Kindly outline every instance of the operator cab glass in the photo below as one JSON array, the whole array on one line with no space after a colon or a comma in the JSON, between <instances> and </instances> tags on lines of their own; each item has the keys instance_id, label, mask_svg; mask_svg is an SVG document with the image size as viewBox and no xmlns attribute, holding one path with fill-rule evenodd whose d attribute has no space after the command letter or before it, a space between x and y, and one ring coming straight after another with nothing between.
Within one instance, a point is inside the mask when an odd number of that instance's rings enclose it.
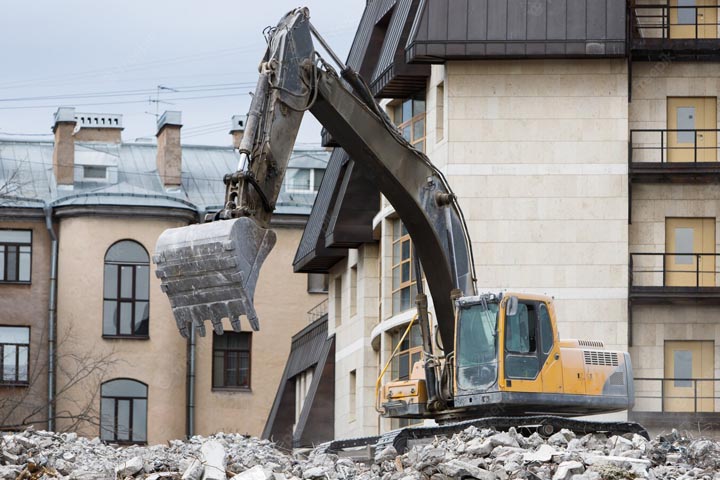
<instances>
[{"instance_id":1,"label":"operator cab glass","mask_svg":"<svg viewBox=\"0 0 720 480\"><path fill-rule=\"evenodd\" d=\"M459 309L457 333L456 352L457 384L459 389L476 391L489 389L496 383L498 367L497 345L498 303L487 302L468 305L461 305Z\"/></svg>"}]
</instances>

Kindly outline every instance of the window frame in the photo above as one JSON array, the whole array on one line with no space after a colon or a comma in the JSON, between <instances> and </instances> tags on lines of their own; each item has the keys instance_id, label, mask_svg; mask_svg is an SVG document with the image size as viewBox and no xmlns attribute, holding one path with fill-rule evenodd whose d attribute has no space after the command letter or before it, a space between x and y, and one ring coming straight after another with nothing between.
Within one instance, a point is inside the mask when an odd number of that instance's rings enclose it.
<instances>
[{"instance_id":1,"label":"window frame","mask_svg":"<svg viewBox=\"0 0 720 480\"><path fill-rule=\"evenodd\" d=\"M110 245L106 251L103 263L103 291L102 314L102 337L105 339L125 339L148 340L150 336L149 324L150 318L150 257L146 248L139 242L133 239L128 238L119 240ZM117 261L108 261L107 256L111 249L122 242L130 242L134 243L143 249L148 259L147 263L143 262ZM148 318L147 334L135 334L136 320L136 307L138 302L143 302L147 303ZM106 297L105 287L106 268L109 264L117 267L116 289L116 298L111 298ZM142 266L147 267L148 272L147 293L147 299L138 299L136 290L137 282L137 267ZM115 302L116 314L118 320L115 326L115 333L106 333L105 328L105 302ZM121 311L121 303L131 303L131 334L125 334L121 333L121 323L120 319ZM132 274L131 297L122 297L122 271L124 267L128 267L132 268Z\"/></svg>"},{"instance_id":2,"label":"window frame","mask_svg":"<svg viewBox=\"0 0 720 480\"><path fill-rule=\"evenodd\" d=\"M417 285L417 281L413 261L413 256L414 250L412 240L404 225L400 219L395 219L391 222L393 231L392 240L391 287L391 316L397 315L413 308L413 298L412 300L413 287ZM402 307L402 292L407 289L410 296L410 306L404 310ZM409 280L405 281L402 280L402 269L405 264L408 264L409 272ZM402 251L402 247L405 242L409 242L409 254L407 258L403 258ZM399 284L396 289L394 282L394 271L399 268ZM399 305L397 312L395 306L395 298L396 292L400 297ZM395 255L396 245L399 245L400 254L398 259ZM400 236L397 236L397 225L399 225Z\"/></svg>"},{"instance_id":3,"label":"window frame","mask_svg":"<svg viewBox=\"0 0 720 480\"><path fill-rule=\"evenodd\" d=\"M295 188L291 188L288 181L285 185L285 189L287 193L297 193L316 194L319 190L320 185L325 172L324 169L315 168L297 167L288 167L287 171L288 170L305 170L309 171L309 189ZM322 171L322 176L319 182L316 182L316 171ZM289 178L286 171L286 178L290 179Z\"/></svg>"},{"instance_id":4,"label":"window frame","mask_svg":"<svg viewBox=\"0 0 720 480\"><path fill-rule=\"evenodd\" d=\"M252 332L237 332L224 330L223 335L232 334L243 334L248 336L248 345L247 350L219 348L216 347L216 339L220 336L213 332L212 349L211 376L211 391L223 391L252 392L252 343L253 337ZM247 352L248 363L247 386L227 386L227 370L225 367L227 359L227 352ZM223 385L219 386L215 384L216 354L217 351L223 351Z\"/></svg>"},{"instance_id":5,"label":"window frame","mask_svg":"<svg viewBox=\"0 0 720 480\"><path fill-rule=\"evenodd\" d=\"M390 374L392 382L409 380L412 374L413 366L417 360L413 361L413 356L418 353L421 361L423 351L421 335L419 324L414 324L404 341L408 343L407 348L403 348L402 344L392 361ZM396 341L399 340L407 326L407 324L400 329L391 334L391 345L393 349L397 346ZM408 372L407 377L401 376L399 366L404 360L408 362ZM412 341L413 337L413 333L420 335L418 344L414 346ZM398 367L397 371L395 370L396 364L396 358ZM401 358L406 356L405 360Z\"/></svg>"},{"instance_id":6,"label":"window frame","mask_svg":"<svg viewBox=\"0 0 720 480\"><path fill-rule=\"evenodd\" d=\"M401 133L408 127L410 132L409 138L403 136L414 147L422 152L426 152L427 142L427 99L423 96L413 96L391 104L393 115L393 121ZM415 125L421 121L423 122L423 135L419 137L415 137ZM410 118L404 118L404 107L407 102L410 102ZM418 102L422 102L423 108L416 112L415 107Z\"/></svg>"},{"instance_id":7,"label":"window frame","mask_svg":"<svg viewBox=\"0 0 720 480\"><path fill-rule=\"evenodd\" d=\"M29 232L30 234L30 239L29 243L6 242L0 241L0 247L5 247L3 251L0 253L3 257L3 264L2 277L0 280L0 284L21 285L32 285L33 253L34 233L33 229L21 228L2 228L0 231ZM18 258L16 264L16 278L19 278L20 274L20 263L19 259L20 253L20 247L29 247L30 251L29 253L30 257L29 275L27 280L7 280L8 276L7 274L8 270L9 262L7 261L8 249L10 246L18 248L17 253Z\"/></svg>"},{"instance_id":8,"label":"window frame","mask_svg":"<svg viewBox=\"0 0 720 480\"><path fill-rule=\"evenodd\" d=\"M28 344L18 343L5 343L0 340L0 388L5 387L28 387L30 384L30 364L31 356L32 330L30 325L16 325L0 324L0 330L3 328L23 328L27 330L28 336ZM9 346L14 346L16 350L15 354L16 368L14 381L4 381L4 349L6 345ZM19 347L23 346L27 348L27 363L26 380L19 380Z\"/></svg>"},{"instance_id":9,"label":"window frame","mask_svg":"<svg viewBox=\"0 0 720 480\"><path fill-rule=\"evenodd\" d=\"M149 406L149 387L146 383L136 379L127 377L120 377L111 379L101 383L100 394L100 406L99 413L100 417L99 424L99 437L102 441L122 445L147 445L149 414L148 416ZM133 396L106 396L102 394L102 389L104 385L119 380L124 380L134 382L143 385L146 392L145 397ZM133 425L135 404L133 400L145 400L145 440L132 440L133 436ZM118 402L122 400L130 401L128 421L129 428L127 433L131 440L121 440L117 438L118 434ZM103 399L110 399L114 400L113 439L103 439Z\"/></svg>"}]
</instances>

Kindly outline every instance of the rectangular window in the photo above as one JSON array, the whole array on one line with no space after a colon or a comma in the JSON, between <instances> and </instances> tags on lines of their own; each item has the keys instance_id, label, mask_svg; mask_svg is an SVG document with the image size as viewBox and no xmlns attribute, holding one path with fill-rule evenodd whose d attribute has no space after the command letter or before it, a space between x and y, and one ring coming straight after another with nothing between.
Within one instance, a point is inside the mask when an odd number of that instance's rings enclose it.
<instances>
[{"instance_id":1,"label":"rectangular window","mask_svg":"<svg viewBox=\"0 0 720 480\"><path fill-rule=\"evenodd\" d=\"M402 342L396 356L392 359L391 366L391 373L392 381L405 380L409 380L414 364L418 361L422 359L422 338L420 326L416 324L411 328L410 332ZM399 419L392 419L391 424L392 429L402 428L408 426L421 424L423 420ZM392 334L392 351L394 351L398 344L407 327L406 326Z\"/></svg>"},{"instance_id":2,"label":"rectangular window","mask_svg":"<svg viewBox=\"0 0 720 480\"><path fill-rule=\"evenodd\" d=\"M213 372L212 387L222 389L250 389L251 385L251 332L236 332L226 331L221 335L213 334Z\"/></svg>"},{"instance_id":3,"label":"rectangular window","mask_svg":"<svg viewBox=\"0 0 720 480\"><path fill-rule=\"evenodd\" d=\"M351 266L350 275L350 290L349 294L350 304L350 317L357 315L357 305L358 301L357 294L357 277L358 273L357 269L357 265Z\"/></svg>"},{"instance_id":4,"label":"rectangular window","mask_svg":"<svg viewBox=\"0 0 720 480\"><path fill-rule=\"evenodd\" d=\"M696 8L678 8L678 25L695 25L696 21ZM696 0L677 0L678 7L696 7Z\"/></svg>"},{"instance_id":5,"label":"rectangular window","mask_svg":"<svg viewBox=\"0 0 720 480\"><path fill-rule=\"evenodd\" d=\"M352 370L349 374L349 399L348 412L350 420L355 420L357 415L356 414L356 410L357 402L356 404L357 383L357 379L356 370Z\"/></svg>"},{"instance_id":6,"label":"rectangular window","mask_svg":"<svg viewBox=\"0 0 720 480\"><path fill-rule=\"evenodd\" d=\"M15 283L30 283L31 279L32 241L32 230L0 230L0 282Z\"/></svg>"},{"instance_id":7,"label":"rectangular window","mask_svg":"<svg viewBox=\"0 0 720 480\"><path fill-rule=\"evenodd\" d=\"M84 179L99 180L105 180L107 177L107 167L103 166L83 166L83 175Z\"/></svg>"},{"instance_id":8,"label":"rectangular window","mask_svg":"<svg viewBox=\"0 0 720 480\"><path fill-rule=\"evenodd\" d=\"M445 117L444 112L444 83L442 81L436 88L436 142L443 140L444 136L444 121Z\"/></svg>"},{"instance_id":9,"label":"rectangular window","mask_svg":"<svg viewBox=\"0 0 720 480\"><path fill-rule=\"evenodd\" d=\"M412 243L409 234L400 220L395 220L393 224L392 287L392 295L393 315L403 312L412 308L417 293L415 279L415 274L412 262Z\"/></svg>"},{"instance_id":10,"label":"rectangular window","mask_svg":"<svg viewBox=\"0 0 720 480\"><path fill-rule=\"evenodd\" d=\"M691 381L692 377L692 363L693 365L692 351L688 350L674 350L674 387L692 387L693 382Z\"/></svg>"},{"instance_id":11,"label":"rectangular window","mask_svg":"<svg viewBox=\"0 0 720 480\"><path fill-rule=\"evenodd\" d=\"M308 273L307 278L307 293L322 293L326 294L328 291L328 286L329 280L327 274L317 273Z\"/></svg>"},{"instance_id":12,"label":"rectangular window","mask_svg":"<svg viewBox=\"0 0 720 480\"><path fill-rule=\"evenodd\" d=\"M321 183L324 176L324 169L300 168L288 168L286 172L285 181L285 187L288 192L295 193L316 193L319 189Z\"/></svg>"},{"instance_id":13,"label":"rectangular window","mask_svg":"<svg viewBox=\"0 0 720 480\"><path fill-rule=\"evenodd\" d=\"M30 327L20 327L0 326L0 360L2 363L0 384L28 384L30 336Z\"/></svg>"},{"instance_id":14,"label":"rectangular window","mask_svg":"<svg viewBox=\"0 0 720 480\"><path fill-rule=\"evenodd\" d=\"M337 327L341 325L342 321L342 279L340 275L334 280L334 306L335 326Z\"/></svg>"},{"instance_id":15,"label":"rectangular window","mask_svg":"<svg viewBox=\"0 0 720 480\"><path fill-rule=\"evenodd\" d=\"M425 123L426 117L426 103L424 97L418 97L407 99L392 106L394 123L397 125L404 138L420 151L425 151L425 147L426 127Z\"/></svg>"},{"instance_id":16,"label":"rectangular window","mask_svg":"<svg viewBox=\"0 0 720 480\"><path fill-rule=\"evenodd\" d=\"M695 123L696 114L695 107L677 107L677 124L679 132L677 134L677 139L678 143L695 143L696 127L696 121Z\"/></svg>"}]
</instances>

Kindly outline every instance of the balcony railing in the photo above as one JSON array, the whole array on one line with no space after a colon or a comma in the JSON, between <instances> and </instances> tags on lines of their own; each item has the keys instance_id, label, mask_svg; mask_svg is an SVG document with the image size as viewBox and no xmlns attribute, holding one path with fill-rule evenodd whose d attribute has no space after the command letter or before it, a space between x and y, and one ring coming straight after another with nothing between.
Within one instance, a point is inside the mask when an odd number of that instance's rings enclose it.
<instances>
[{"instance_id":1,"label":"balcony railing","mask_svg":"<svg viewBox=\"0 0 720 480\"><path fill-rule=\"evenodd\" d=\"M634 1L631 10L632 14L631 19L632 34L634 39L654 39L667 40L702 39L718 39L718 5L684 6L672 6L665 4L654 4Z\"/></svg>"},{"instance_id":2,"label":"balcony railing","mask_svg":"<svg viewBox=\"0 0 720 480\"><path fill-rule=\"evenodd\" d=\"M629 265L630 287L635 288L695 288L716 287L719 273L717 267L719 254L713 253L631 253Z\"/></svg>"},{"instance_id":3,"label":"balcony railing","mask_svg":"<svg viewBox=\"0 0 720 480\"><path fill-rule=\"evenodd\" d=\"M309 324L321 318L326 315L327 315L328 311L328 299L325 299L307 312L307 320Z\"/></svg>"},{"instance_id":4,"label":"balcony railing","mask_svg":"<svg viewBox=\"0 0 720 480\"><path fill-rule=\"evenodd\" d=\"M720 129L636 129L630 131L630 163L685 163L717 162L718 157L718 147L717 140L719 136Z\"/></svg>"},{"instance_id":5,"label":"balcony railing","mask_svg":"<svg viewBox=\"0 0 720 480\"><path fill-rule=\"evenodd\" d=\"M707 413L720 412L720 378L670 378L634 378L635 396L635 405L632 412L681 413Z\"/></svg>"}]
</instances>

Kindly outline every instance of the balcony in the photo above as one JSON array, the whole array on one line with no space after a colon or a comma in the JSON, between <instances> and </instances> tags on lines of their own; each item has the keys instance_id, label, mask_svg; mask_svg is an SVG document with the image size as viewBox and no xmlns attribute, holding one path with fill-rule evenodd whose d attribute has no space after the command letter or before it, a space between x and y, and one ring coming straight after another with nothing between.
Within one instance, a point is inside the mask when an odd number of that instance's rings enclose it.
<instances>
[{"instance_id":1,"label":"balcony","mask_svg":"<svg viewBox=\"0 0 720 480\"><path fill-rule=\"evenodd\" d=\"M667 2L663 4L652 1L632 0L630 7L630 41L633 60L662 60L667 61L680 59L707 60L720 60L718 32L718 5L683 6L671 5Z\"/></svg>"},{"instance_id":2,"label":"balcony","mask_svg":"<svg viewBox=\"0 0 720 480\"><path fill-rule=\"evenodd\" d=\"M720 183L720 166L717 141L719 129L697 129L693 130L673 129L637 129L630 131L629 144L629 173L631 182L638 183Z\"/></svg>"},{"instance_id":3,"label":"balcony","mask_svg":"<svg viewBox=\"0 0 720 480\"><path fill-rule=\"evenodd\" d=\"M629 298L632 305L651 304L691 304L720 305L720 289L719 285L720 273L717 268L719 254L711 253L631 253L629 264Z\"/></svg>"},{"instance_id":4,"label":"balcony","mask_svg":"<svg viewBox=\"0 0 720 480\"><path fill-rule=\"evenodd\" d=\"M635 405L629 415L629 419L640 423L648 427L668 430L672 428L692 430L717 430L720 426L720 404L720 378L669 378L634 378L635 394Z\"/></svg>"}]
</instances>

